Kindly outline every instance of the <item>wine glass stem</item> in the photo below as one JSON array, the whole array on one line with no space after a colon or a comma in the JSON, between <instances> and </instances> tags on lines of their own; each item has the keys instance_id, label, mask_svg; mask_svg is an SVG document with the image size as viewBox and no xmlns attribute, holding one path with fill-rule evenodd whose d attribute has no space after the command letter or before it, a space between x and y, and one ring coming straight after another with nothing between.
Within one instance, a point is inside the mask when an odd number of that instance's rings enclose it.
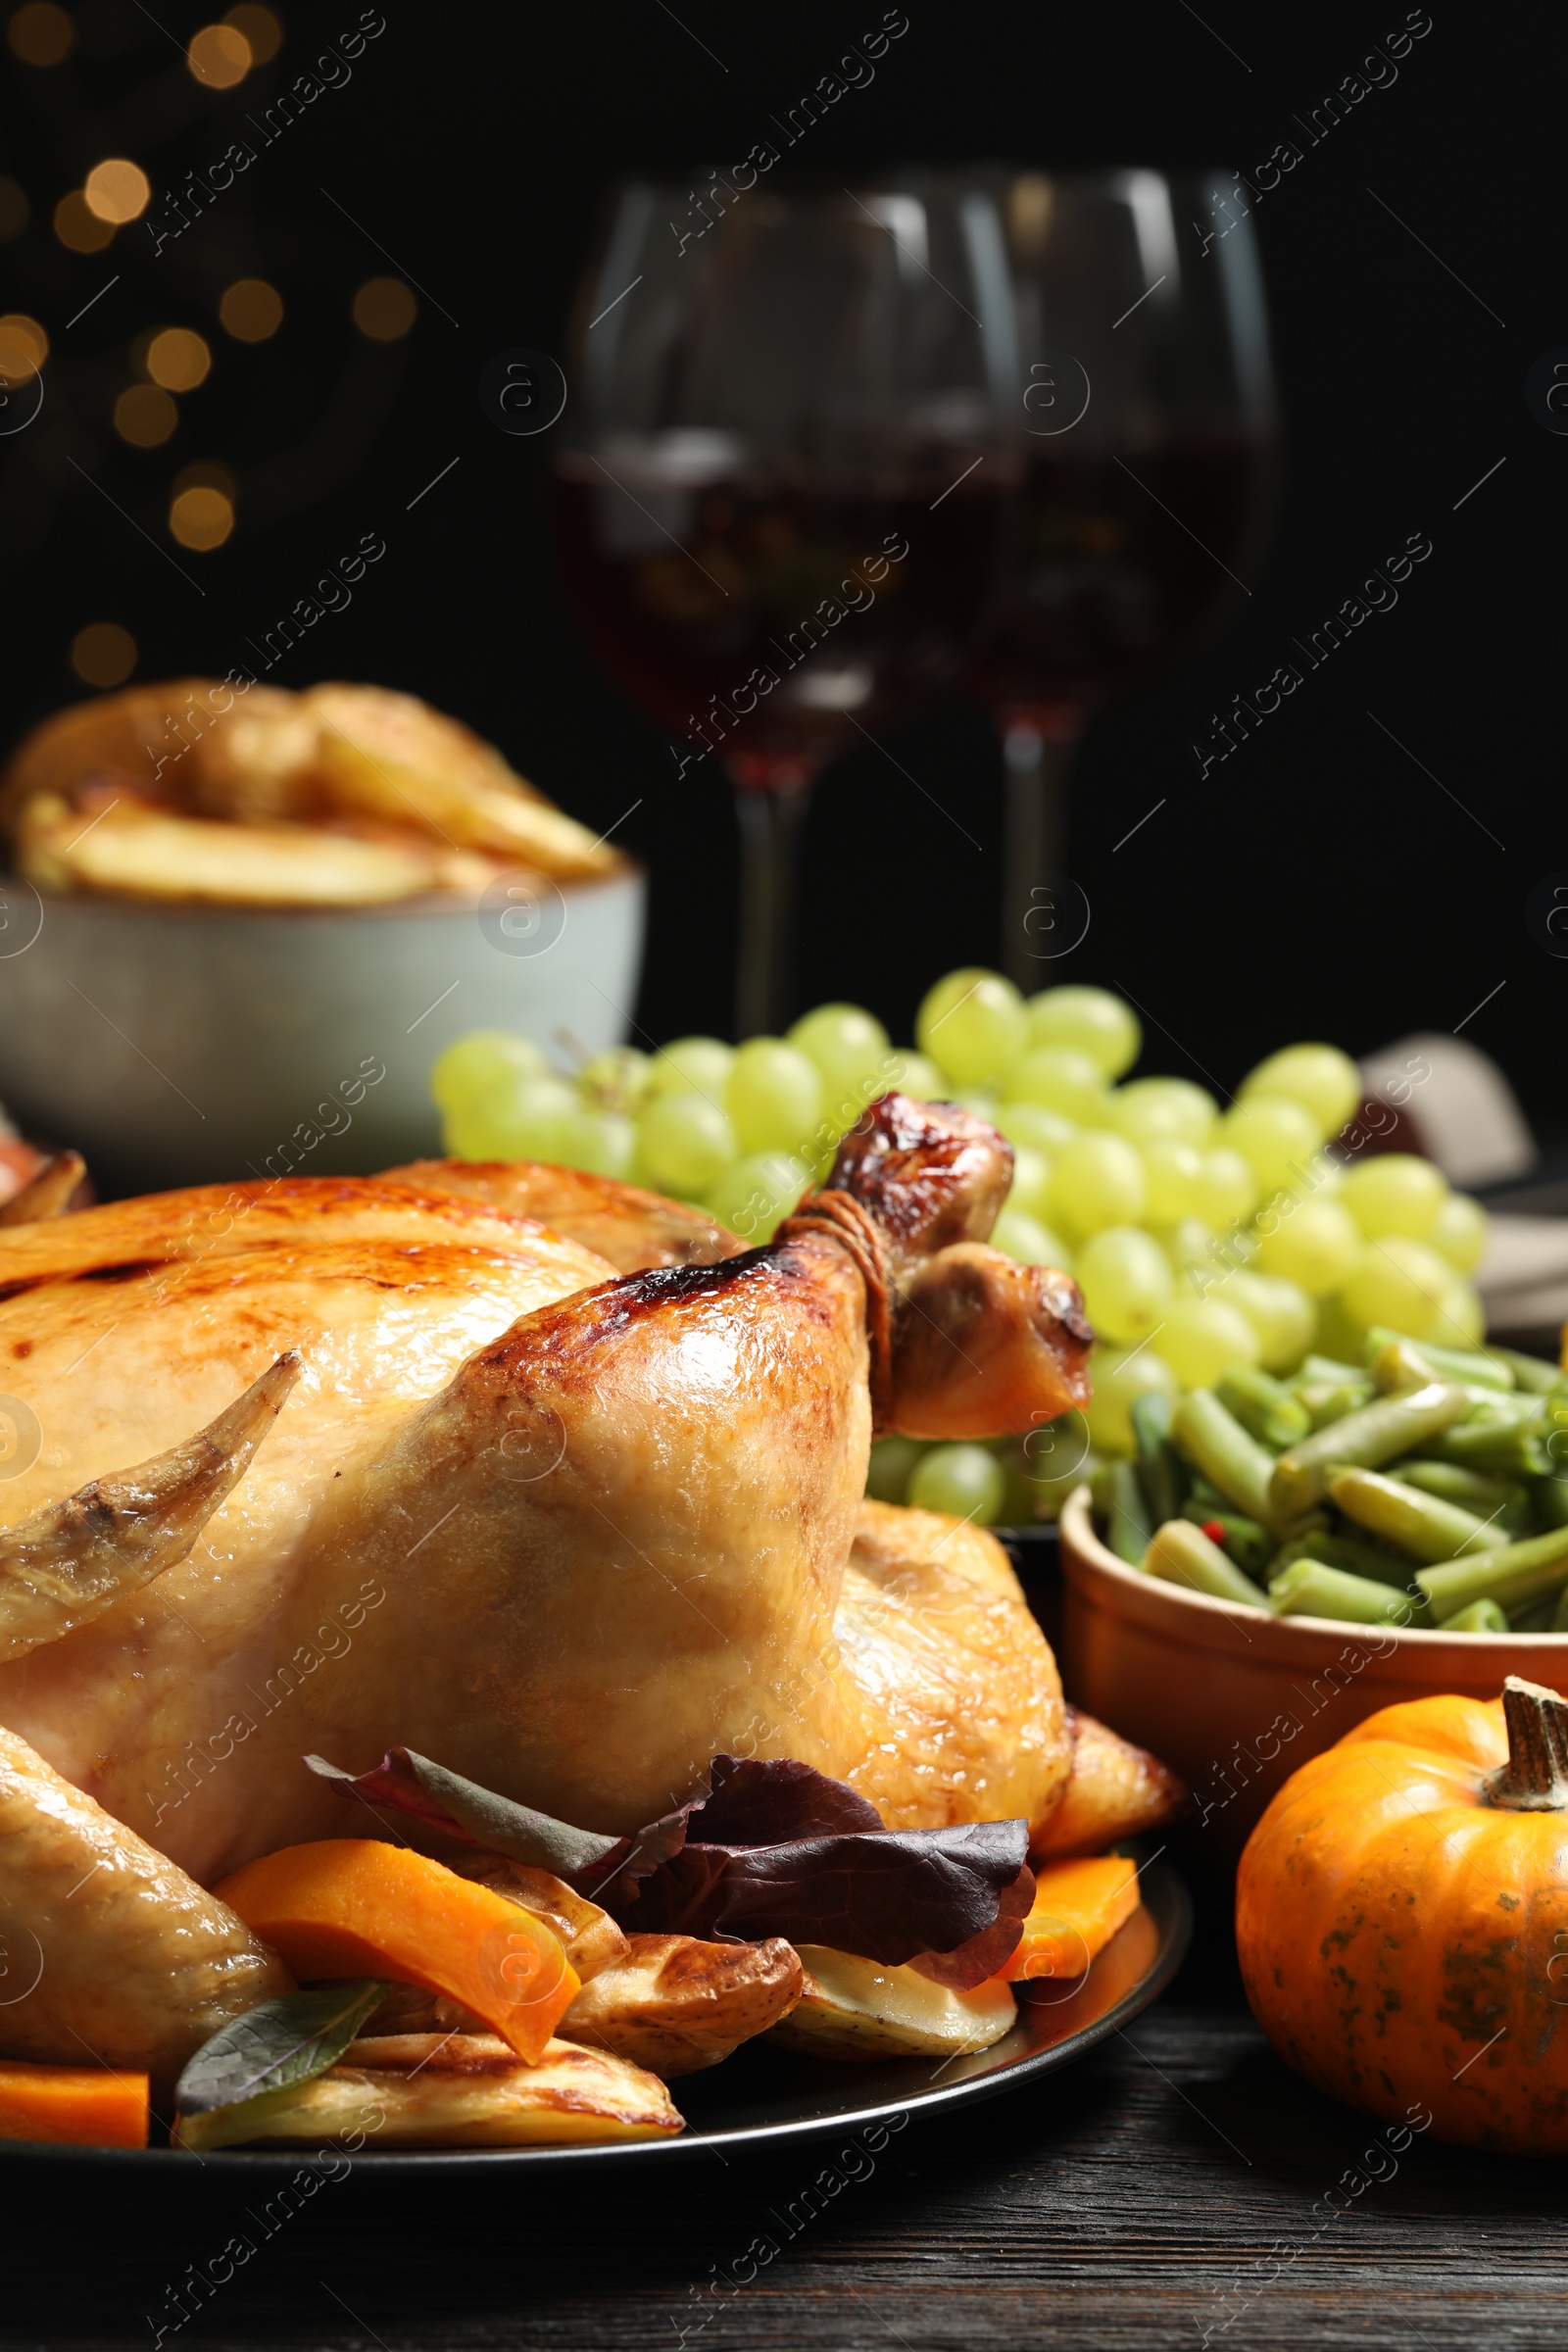
<instances>
[{"instance_id":1,"label":"wine glass stem","mask_svg":"<svg viewBox=\"0 0 1568 2352\"><path fill-rule=\"evenodd\" d=\"M1006 782L1006 860L1003 919L1004 966L1009 978L1029 992L1044 985L1041 959L1034 948L1034 928L1028 918L1054 877L1059 876L1066 836L1066 784L1081 743L1082 727L1058 721L1046 730L1030 719L1012 718L1004 723L1004 748Z\"/></svg>"},{"instance_id":2,"label":"wine glass stem","mask_svg":"<svg viewBox=\"0 0 1568 2352\"><path fill-rule=\"evenodd\" d=\"M738 952L734 1020L737 1040L760 1034L781 1035L793 1013L794 933L801 836L810 798L810 783L800 781L762 788L736 786L735 800L741 851Z\"/></svg>"}]
</instances>

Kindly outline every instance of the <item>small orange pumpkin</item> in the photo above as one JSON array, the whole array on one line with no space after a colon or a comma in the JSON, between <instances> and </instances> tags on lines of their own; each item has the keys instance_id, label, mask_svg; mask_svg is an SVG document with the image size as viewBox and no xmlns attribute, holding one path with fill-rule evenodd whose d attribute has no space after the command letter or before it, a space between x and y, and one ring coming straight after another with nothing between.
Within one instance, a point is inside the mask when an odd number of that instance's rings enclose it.
<instances>
[{"instance_id":1,"label":"small orange pumpkin","mask_svg":"<svg viewBox=\"0 0 1568 2352\"><path fill-rule=\"evenodd\" d=\"M1385 1708L1295 1772L1253 1830L1239 1866L1235 1928L1248 1999L1277 2051L1315 2085L1366 2112L1402 2121L1424 2101L1439 2136L1481 2147L1542 2153L1568 2152L1568 1701L1510 1675L1500 1703L1442 1695Z\"/></svg>"}]
</instances>

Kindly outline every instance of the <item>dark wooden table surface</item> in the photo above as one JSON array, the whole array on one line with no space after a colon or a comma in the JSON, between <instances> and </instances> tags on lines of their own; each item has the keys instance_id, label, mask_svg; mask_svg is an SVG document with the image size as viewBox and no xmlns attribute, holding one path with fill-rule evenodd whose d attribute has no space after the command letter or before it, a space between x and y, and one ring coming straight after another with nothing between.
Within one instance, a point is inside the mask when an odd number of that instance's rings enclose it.
<instances>
[{"instance_id":1,"label":"dark wooden table surface","mask_svg":"<svg viewBox=\"0 0 1568 2352\"><path fill-rule=\"evenodd\" d=\"M0 2193L0 2344L79 2347L173 2346L331 2348L540 2347L542 2352L795 2351L991 2352L992 2347L1335 2346L1563 2346L1568 2340L1568 2167L1478 2158L1420 2138L1396 2153L1374 2125L1309 2091L1274 2058L1239 2001L1219 1906L1211 1904L1192 1959L1168 1998L1074 2069L944 2121L911 2125L873 2159L861 2150L838 2166L834 2137L764 2158L687 2161L629 2189L519 2188L506 2179L439 2198L360 2171L328 2183L264 2240L220 2166L127 2195L77 2191L43 2172ZM258 2247L180 2328L172 2325L189 2265L209 2273L236 2228ZM839 2184L811 2220L801 2218L802 2193L826 2165ZM748 2252L758 2238L779 2246L771 2260Z\"/></svg>"}]
</instances>

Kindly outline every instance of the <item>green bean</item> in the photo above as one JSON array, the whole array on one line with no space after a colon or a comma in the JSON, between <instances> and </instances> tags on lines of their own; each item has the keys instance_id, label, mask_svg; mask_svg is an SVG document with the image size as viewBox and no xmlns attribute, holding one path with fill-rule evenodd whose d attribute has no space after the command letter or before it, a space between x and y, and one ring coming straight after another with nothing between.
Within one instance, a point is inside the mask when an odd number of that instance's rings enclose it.
<instances>
[{"instance_id":1,"label":"green bean","mask_svg":"<svg viewBox=\"0 0 1568 2352\"><path fill-rule=\"evenodd\" d=\"M1505 1633L1510 1630L1507 1617L1494 1600L1483 1598L1472 1603L1445 1622L1441 1630L1451 1633Z\"/></svg>"},{"instance_id":2,"label":"green bean","mask_svg":"<svg viewBox=\"0 0 1568 2352\"><path fill-rule=\"evenodd\" d=\"M1340 1509L1374 1535L1427 1565L1503 1546L1507 1539L1501 1530L1490 1526L1474 1513L1374 1471L1352 1467L1331 1471L1328 1481L1329 1494Z\"/></svg>"},{"instance_id":3,"label":"green bean","mask_svg":"<svg viewBox=\"0 0 1568 2352\"><path fill-rule=\"evenodd\" d=\"M1371 1402L1377 1394L1370 1381L1353 1377L1335 1386L1315 1385L1303 1387L1295 1393L1306 1411L1314 1431L1342 1419Z\"/></svg>"},{"instance_id":4,"label":"green bean","mask_svg":"<svg viewBox=\"0 0 1568 2352\"><path fill-rule=\"evenodd\" d=\"M1215 1393L1221 1402L1252 1437L1276 1452L1309 1434L1311 1422L1305 1409L1284 1385L1256 1367L1239 1362L1228 1369L1216 1384Z\"/></svg>"},{"instance_id":5,"label":"green bean","mask_svg":"<svg viewBox=\"0 0 1568 2352\"><path fill-rule=\"evenodd\" d=\"M1562 1592L1557 1598L1548 1630L1557 1633L1568 1632L1568 1584L1565 1585Z\"/></svg>"},{"instance_id":6,"label":"green bean","mask_svg":"<svg viewBox=\"0 0 1568 2352\"><path fill-rule=\"evenodd\" d=\"M1228 1412L1211 1391L1197 1388L1182 1396L1174 1409L1171 1427L1173 1441L1221 1494L1250 1517L1273 1527L1279 1514L1269 1506L1270 1485L1276 1467L1274 1458Z\"/></svg>"},{"instance_id":7,"label":"green bean","mask_svg":"<svg viewBox=\"0 0 1568 2352\"><path fill-rule=\"evenodd\" d=\"M1134 1399L1129 1409L1136 1449L1136 1466L1151 1527L1178 1516L1187 1489L1187 1470L1169 1438L1173 1400L1161 1392L1148 1392Z\"/></svg>"},{"instance_id":8,"label":"green bean","mask_svg":"<svg viewBox=\"0 0 1568 2352\"><path fill-rule=\"evenodd\" d=\"M1269 1496L1272 1516L1299 1513L1323 1499L1330 1468L1344 1466L1376 1467L1413 1449L1419 1444L1455 1423L1466 1406L1461 1389L1436 1382L1409 1394L1384 1397L1316 1432L1280 1457L1273 1466Z\"/></svg>"},{"instance_id":9,"label":"green bean","mask_svg":"<svg viewBox=\"0 0 1568 2352\"><path fill-rule=\"evenodd\" d=\"M1131 1462L1112 1459L1096 1471L1090 1482L1092 1500L1105 1530L1108 1545L1120 1559L1132 1567L1140 1567L1152 1537L1141 1487Z\"/></svg>"},{"instance_id":10,"label":"green bean","mask_svg":"<svg viewBox=\"0 0 1568 2352\"><path fill-rule=\"evenodd\" d=\"M1197 1526L1181 1519L1164 1524L1155 1534L1143 1562L1146 1574L1220 1599L1262 1608L1267 1606L1264 1593Z\"/></svg>"},{"instance_id":11,"label":"green bean","mask_svg":"<svg viewBox=\"0 0 1568 2352\"><path fill-rule=\"evenodd\" d=\"M1418 1459L1392 1464L1389 1475L1444 1500L1461 1505L1484 1519L1500 1512L1502 1525L1517 1517L1522 1522L1530 1510L1530 1493L1523 1484L1497 1478L1454 1464Z\"/></svg>"},{"instance_id":12,"label":"green bean","mask_svg":"<svg viewBox=\"0 0 1568 2352\"><path fill-rule=\"evenodd\" d=\"M1515 1390L1516 1382L1512 1367L1490 1352L1453 1348L1413 1341L1385 1327L1374 1327L1367 1335L1364 1351L1379 1389L1423 1385L1434 1378L1507 1391Z\"/></svg>"},{"instance_id":13,"label":"green bean","mask_svg":"<svg viewBox=\"0 0 1568 2352\"><path fill-rule=\"evenodd\" d=\"M1303 1534L1281 1547L1272 1564L1272 1572L1276 1577L1300 1558L1310 1558L1356 1575L1408 1590L1413 1571L1411 1561L1359 1537L1317 1530Z\"/></svg>"},{"instance_id":14,"label":"green bean","mask_svg":"<svg viewBox=\"0 0 1568 2352\"><path fill-rule=\"evenodd\" d=\"M1568 1472L1559 1471L1534 1481L1530 1490L1535 1516L1546 1528L1568 1525Z\"/></svg>"},{"instance_id":15,"label":"green bean","mask_svg":"<svg viewBox=\"0 0 1568 2352\"><path fill-rule=\"evenodd\" d=\"M1348 1381L1361 1382L1367 1379L1364 1368L1314 1353L1309 1353L1288 1383L1296 1391L1304 1385L1338 1387Z\"/></svg>"},{"instance_id":16,"label":"green bean","mask_svg":"<svg viewBox=\"0 0 1568 2352\"><path fill-rule=\"evenodd\" d=\"M1265 1527L1250 1517L1227 1509L1210 1510L1195 1502L1188 1502L1178 1515L1202 1529L1207 1534L1215 1525L1223 1531L1219 1541L1221 1547L1247 1574L1256 1577L1270 1564L1277 1550L1275 1539Z\"/></svg>"},{"instance_id":17,"label":"green bean","mask_svg":"<svg viewBox=\"0 0 1568 2352\"><path fill-rule=\"evenodd\" d=\"M1365 1623L1410 1624L1417 1613L1417 1605L1409 1595L1381 1583L1355 1576L1312 1557L1303 1557L1270 1582L1269 1599L1277 1615L1306 1615Z\"/></svg>"},{"instance_id":18,"label":"green bean","mask_svg":"<svg viewBox=\"0 0 1568 2352\"><path fill-rule=\"evenodd\" d=\"M1544 1394L1556 1387L1563 1375L1560 1368L1540 1357L1498 1347L1488 1351L1494 1358L1512 1370L1517 1388L1533 1394Z\"/></svg>"},{"instance_id":19,"label":"green bean","mask_svg":"<svg viewBox=\"0 0 1568 2352\"><path fill-rule=\"evenodd\" d=\"M1555 1466L1540 1429L1542 1398L1522 1400L1526 1407L1525 1417L1496 1421L1477 1420L1449 1428L1420 1443L1422 1455L1477 1469L1527 1478L1548 1475Z\"/></svg>"},{"instance_id":20,"label":"green bean","mask_svg":"<svg viewBox=\"0 0 1568 2352\"><path fill-rule=\"evenodd\" d=\"M1561 1528L1517 1544L1442 1564L1425 1567L1416 1572L1415 1582L1424 1591L1440 1623L1477 1599L1492 1598L1510 1614L1557 1592L1568 1579L1568 1528Z\"/></svg>"}]
</instances>

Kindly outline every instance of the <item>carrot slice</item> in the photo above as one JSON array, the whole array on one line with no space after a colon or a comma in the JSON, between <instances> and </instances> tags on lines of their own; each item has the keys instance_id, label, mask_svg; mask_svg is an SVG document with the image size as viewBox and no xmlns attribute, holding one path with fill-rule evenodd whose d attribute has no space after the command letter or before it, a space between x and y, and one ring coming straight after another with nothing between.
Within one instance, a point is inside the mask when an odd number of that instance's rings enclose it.
<instances>
[{"instance_id":1,"label":"carrot slice","mask_svg":"<svg viewBox=\"0 0 1568 2352\"><path fill-rule=\"evenodd\" d=\"M376 1976L416 1984L458 2001L476 2014L528 2063L536 2064L580 1984L559 1938L542 1920L492 1890L410 1850L372 1839L330 1839L284 1848L241 1867L215 1890L302 1980Z\"/></svg>"},{"instance_id":2,"label":"carrot slice","mask_svg":"<svg viewBox=\"0 0 1568 2352\"><path fill-rule=\"evenodd\" d=\"M1000 1975L1010 1983L1039 1977L1077 1977L1139 1906L1136 1864L1122 1856L1070 1859L1043 1866L1036 1874L1036 1894L1019 1942Z\"/></svg>"},{"instance_id":3,"label":"carrot slice","mask_svg":"<svg viewBox=\"0 0 1568 2352\"><path fill-rule=\"evenodd\" d=\"M139 2148L147 2145L149 2118L149 2077L144 2073L117 2073L106 2070L8 2061L0 2064L0 2139Z\"/></svg>"}]
</instances>

